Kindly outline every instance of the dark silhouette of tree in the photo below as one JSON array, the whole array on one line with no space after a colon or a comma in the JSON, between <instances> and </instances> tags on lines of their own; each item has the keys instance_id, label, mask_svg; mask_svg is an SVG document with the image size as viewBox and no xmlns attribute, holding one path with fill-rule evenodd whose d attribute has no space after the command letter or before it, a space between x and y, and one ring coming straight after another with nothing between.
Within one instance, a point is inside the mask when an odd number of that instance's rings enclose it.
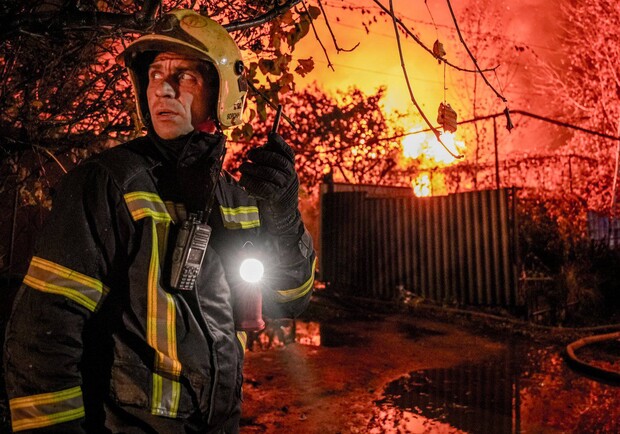
<instances>
[{"instance_id":1,"label":"dark silhouette of tree","mask_svg":"<svg viewBox=\"0 0 620 434\"><path fill-rule=\"evenodd\" d=\"M121 2L102 0L97 2L61 1L40 2L39 1L7 2L0 9L0 32L2 39L0 46L0 140L5 153L31 148L33 144L59 150L75 147L91 147L93 142L118 141L137 134L135 119L131 117L133 103L124 70L113 60L131 40L150 28L157 15L175 7L192 7L232 28L242 28L232 34L245 52L261 54L265 62L275 58L282 70L292 61L290 53L298 41L308 33L311 16L318 17L318 8L296 12L284 8L263 26L252 26L252 22L277 9L280 2L249 0L243 2L209 1L169 1ZM279 71L267 68L261 72L279 75ZM247 23L250 27L244 28L240 23Z\"/></svg>"},{"instance_id":2,"label":"dark silhouette of tree","mask_svg":"<svg viewBox=\"0 0 620 434\"><path fill-rule=\"evenodd\" d=\"M10 265L14 241L23 229L13 218L19 209L25 206L50 208L50 193L60 176L91 154L143 134L136 118L133 99L125 70L115 63L115 57L134 39L148 30L158 16L176 7L189 7L211 17L227 27L244 52L246 58L260 58L259 62L248 62L246 74L268 99L274 99L283 88L294 90L294 75L309 73L313 66L311 59L294 62L291 54L299 40L308 34L312 20L318 18L320 11L317 7L299 8L300 0L276 1L245 0L241 2L217 0L72 1L51 0L43 1L26 0L1 2L0 14L0 199L5 206L0 211L0 272L5 272ZM273 83L270 88L263 83Z\"/></svg>"}]
</instances>

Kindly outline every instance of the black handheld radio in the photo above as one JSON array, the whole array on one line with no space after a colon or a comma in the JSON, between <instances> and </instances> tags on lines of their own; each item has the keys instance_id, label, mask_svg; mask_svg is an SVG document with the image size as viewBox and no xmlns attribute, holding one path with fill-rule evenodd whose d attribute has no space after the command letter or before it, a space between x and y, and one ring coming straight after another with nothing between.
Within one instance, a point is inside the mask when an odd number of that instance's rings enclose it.
<instances>
[{"instance_id":1,"label":"black handheld radio","mask_svg":"<svg viewBox=\"0 0 620 434\"><path fill-rule=\"evenodd\" d=\"M178 233L172 257L171 272L171 286L176 289L181 290L191 290L195 283L204 259L211 234L211 227L205 222L203 222L199 214L190 214L189 218L183 221Z\"/></svg>"},{"instance_id":2,"label":"black handheld radio","mask_svg":"<svg viewBox=\"0 0 620 434\"><path fill-rule=\"evenodd\" d=\"M172 288L179 290L192 290L195 284L205 257L212 229L207 223L212 209L215 191L226 151L226 147L224 143L215 168L211 175L211 188L205 209L196 213L190 213L187 219L183 221L176 238L171 264L170 284Z\"/></svg>"}]
</instances>

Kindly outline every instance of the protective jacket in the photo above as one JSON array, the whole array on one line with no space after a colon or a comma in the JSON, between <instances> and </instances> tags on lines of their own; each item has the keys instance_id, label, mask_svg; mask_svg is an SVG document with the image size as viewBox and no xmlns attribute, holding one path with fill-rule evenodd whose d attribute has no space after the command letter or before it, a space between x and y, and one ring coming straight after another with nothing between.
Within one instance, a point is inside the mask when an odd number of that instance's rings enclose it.
<instances>
[{"instance_id":1,"label":"protective jacket","mask_svg":"<svg viewBox=\"0 0 620 434\"><path fill-rule=\"evenodd\" d=\"M146 136L102 153L75 168L64 178L17 298L7 329L5 347L5 375L14 432L102 433L237 433L240 413L244 335L235 329L235 307L243 298L243 291L251 290L236 276L245 243L251 241L266 261L263 294L263 312L270 317L296 317L306 306L312 291L315 257L310 237L301 223L296 243L284 242L261 228L258 204L227 173L220 174L215 191L215 200L209 223L213 231L195 289L181 292L170 288L167 269L179 224L187 216L173 162L166 159Z\"/></svg>"}]
</instances>

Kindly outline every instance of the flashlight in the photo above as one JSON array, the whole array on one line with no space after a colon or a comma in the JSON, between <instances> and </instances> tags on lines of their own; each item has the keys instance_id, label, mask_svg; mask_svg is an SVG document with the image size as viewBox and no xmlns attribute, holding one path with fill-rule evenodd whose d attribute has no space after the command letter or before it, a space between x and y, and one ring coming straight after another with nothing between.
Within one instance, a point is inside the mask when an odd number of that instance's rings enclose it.
<instances>
[{"instance_id":1,"label":"flashlight","mask_svg":"<svg viewBox=\"0 0 620 434\"><path fill-rule=\"evenodd\" d=\"M242 258L239 270L241 279L248 285L241 285L236 292L236 312L235 317L236 329L242 331L258 331L264 328L265 324L262 315L262 296L261 289L258 284L261 280L264 273L264 267L262 262L256 258L254 247L251 242L247 242L242 249Z\"/></svg>"},{"instance_id":2,"label":"flashlight","mask_svg":"<svg viewBox=\"0 0 620 434\"><path fill-rule=\"evenodd\" d=\"M241 263L240 268L240 274L242 279L246 282L253 284L260 282L264 273L264 267L262 262L255 258L252 257L244 259Z\"/></svg>"}]
</instances>

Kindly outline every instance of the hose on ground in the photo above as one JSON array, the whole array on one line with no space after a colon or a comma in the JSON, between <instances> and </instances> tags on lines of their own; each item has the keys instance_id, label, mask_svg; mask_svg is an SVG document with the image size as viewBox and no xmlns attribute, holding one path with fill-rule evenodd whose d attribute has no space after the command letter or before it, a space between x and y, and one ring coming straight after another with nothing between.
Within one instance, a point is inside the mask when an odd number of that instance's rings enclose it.
<instances>
[{"instance_id":1,"label":"hose on ground","mask_svg":"<svg viewBox=\"0 0 620 434\"><path fill-rule=\"evenodd\" d=\"M584 361L576 355L576 351L585 346L595 343L620 339L620 332L616 332L612 333L595 335L579 339L566 346L566 354L568 363L576 369L581 370L590 375L601 379L611 381L615 383L620 383L620 372L593 365Z\"/></svg>"}]
</instances>

